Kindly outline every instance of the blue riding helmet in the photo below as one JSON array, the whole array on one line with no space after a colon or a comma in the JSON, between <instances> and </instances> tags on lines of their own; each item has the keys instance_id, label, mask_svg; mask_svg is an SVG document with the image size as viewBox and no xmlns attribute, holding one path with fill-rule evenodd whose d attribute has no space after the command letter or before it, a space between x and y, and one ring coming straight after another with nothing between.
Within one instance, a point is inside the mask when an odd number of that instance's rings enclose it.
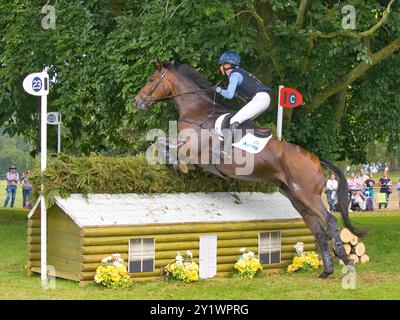
<instances>
[{"instance_id":1,"label":"blue riding helmet","mask_svg":"<svg viewBox=\"0 0 400 320\"><path fill-rule=\"evenodd\" d=\"M220 56L219 61L220 64L231 64L236 66L240 66L240 61L241 63L240 56L234 51L227 51Z\"/></svg>"}]
</instances>

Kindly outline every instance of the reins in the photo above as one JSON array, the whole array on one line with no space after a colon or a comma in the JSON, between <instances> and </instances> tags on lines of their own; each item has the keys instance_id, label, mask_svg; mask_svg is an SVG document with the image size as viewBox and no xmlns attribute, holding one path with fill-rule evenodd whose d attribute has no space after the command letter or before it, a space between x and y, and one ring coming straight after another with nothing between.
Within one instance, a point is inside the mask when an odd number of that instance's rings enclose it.
<instances>
[{"instance_id":1,"label":"reins","mask_svg":"<svg viewBox=\"0 0 400 320\"><path fill-rule=\"evenodd\" d=\"M152 99L153 102L156 102L168 99L185 95L198 93L200 92L207 91L213 89L213 87L208 87L210 88L199 89L191 91L189 91L172 95L169 95L162 98Z\"/></svg>"},{"instance_id":2,"label":"reins","mask_svg":"<svg viewBox=\"0 0 400 320\"><path fill-rule=\"evenodd\" d=\"M214 91L212 104L213 102L212 112L208 113L207 118L204 120L199 124L198 124L193 121L194 120L181 118L177 121L181 122L185 122L193 124L198 126L202 128L202 127L210 118L214 116L216 109L216 91L215 91L213 86L206 88L198 89L181 93L170 95L160 98L155 99L150 96L153 93L164 78L168 71L168 69L165 69L165 71L161 73L160 77L158 81L150 91L150 92L145 95L144 99L149 102L152 103L157 103L157 102L172 98L191 94L195 94L206 91L210 90ZM221 80L215 85L217 86L223 81Z\"/></svg>"}]
</instances>

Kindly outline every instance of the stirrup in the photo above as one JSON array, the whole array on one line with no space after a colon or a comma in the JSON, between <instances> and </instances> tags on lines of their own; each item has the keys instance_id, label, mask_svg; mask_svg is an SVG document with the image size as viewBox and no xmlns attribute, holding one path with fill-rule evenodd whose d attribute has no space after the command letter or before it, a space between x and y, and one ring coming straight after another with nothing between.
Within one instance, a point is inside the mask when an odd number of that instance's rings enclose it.
<instances>
[{"instance_id":1,"label":"stirrup","mask_svg":"<svg viewBox=\"0 0 400 320\"><path fill-rule=\"evenodd\" d=\"M218 149L211 149L211 151L213 155L214 156L220 158L225 158L230 159L232 158L231 155L224 150L221 150L221 148L219 145Z\"/></svg>"}]
</instances>

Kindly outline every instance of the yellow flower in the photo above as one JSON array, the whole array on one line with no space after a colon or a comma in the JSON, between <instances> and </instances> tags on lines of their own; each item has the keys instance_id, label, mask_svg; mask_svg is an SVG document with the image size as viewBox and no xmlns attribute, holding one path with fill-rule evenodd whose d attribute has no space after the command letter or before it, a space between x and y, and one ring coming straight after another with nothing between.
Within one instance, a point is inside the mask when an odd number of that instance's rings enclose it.
<instances>
[{"instance_id":1,"label":"yellow flower","mask_svg":"<svg viewBox=\"0 0 400 320\"><path fill-rule=\"evenodd\" d=\"M116 267L118 272L122 274L127 273L127 270L125 266L123 265Z\"/></svg>"}]
</instances>

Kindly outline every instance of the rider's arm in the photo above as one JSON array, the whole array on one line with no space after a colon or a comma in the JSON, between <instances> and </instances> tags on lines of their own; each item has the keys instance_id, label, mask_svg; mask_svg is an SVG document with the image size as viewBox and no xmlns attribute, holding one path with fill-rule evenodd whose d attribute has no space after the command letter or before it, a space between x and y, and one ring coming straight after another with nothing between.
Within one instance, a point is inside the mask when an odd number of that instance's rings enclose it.
<instances>
[{"instance_id":1,"label":"rider's arm","mask_svg":"<svg viewBox=\"0 0 400 320\"><path fill-rule=\"evenodd\" d=\"M243 76L239 73L238 72L234 72L230 75L229 80L229 84L227 89L223 89L219 87L216 88L216 92L220 94L224 97L228 99L232 99L233 98L237 88L237 86L241 84L243 80Z\"/></svg>"}]
</instances>

